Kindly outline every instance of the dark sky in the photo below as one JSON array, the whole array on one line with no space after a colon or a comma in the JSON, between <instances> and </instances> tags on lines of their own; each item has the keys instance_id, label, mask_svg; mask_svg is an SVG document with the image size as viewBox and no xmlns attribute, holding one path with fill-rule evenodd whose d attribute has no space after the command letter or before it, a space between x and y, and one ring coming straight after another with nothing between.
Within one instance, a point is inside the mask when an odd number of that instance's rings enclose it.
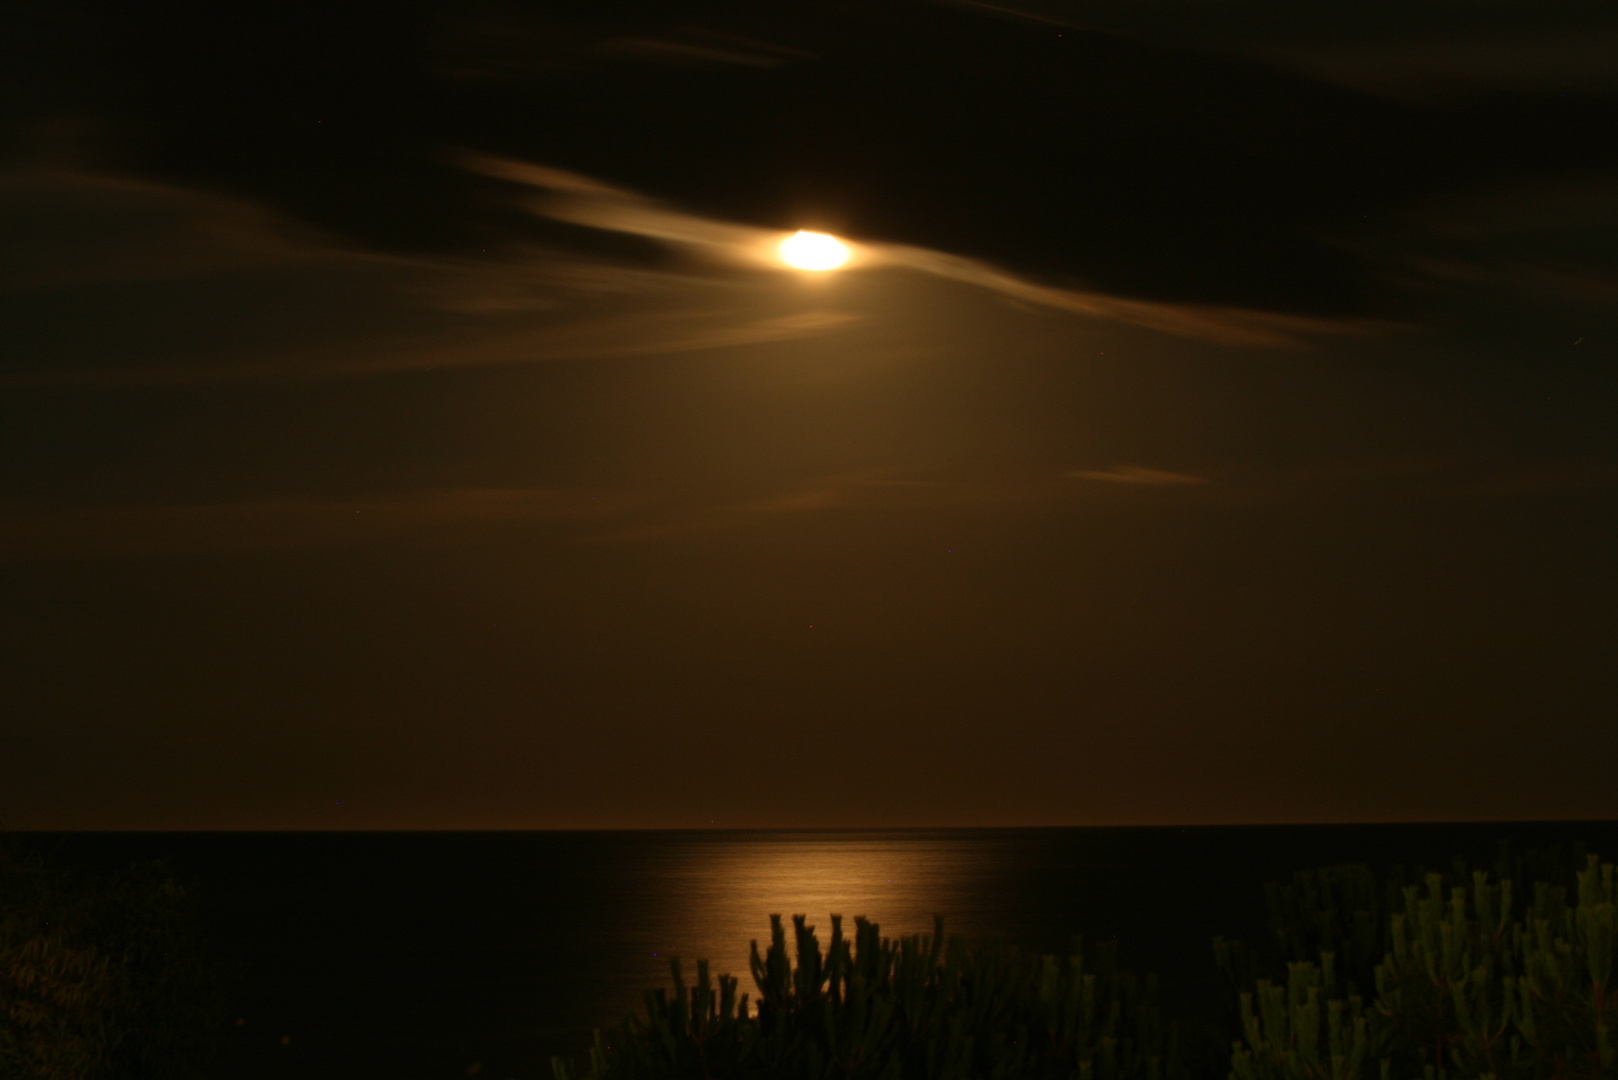
<instances>
[{"instance_id":1,"label":"dark sky","mask_svg":"<svg viewBox=\"0 0 1618 1080\"><path fill-rule=\"evenodd\" d=\"M107 4L25 1L4 16L0 187L0 825L12 828L516 828L1117 824L1614 818L1618 804L1618 23L1605 3L1050 0L1020 7L922 2ZM778 265L773 245L800 227L833 232L853 245L849 268L816 276Z\"/></svg>"}]
</instances>

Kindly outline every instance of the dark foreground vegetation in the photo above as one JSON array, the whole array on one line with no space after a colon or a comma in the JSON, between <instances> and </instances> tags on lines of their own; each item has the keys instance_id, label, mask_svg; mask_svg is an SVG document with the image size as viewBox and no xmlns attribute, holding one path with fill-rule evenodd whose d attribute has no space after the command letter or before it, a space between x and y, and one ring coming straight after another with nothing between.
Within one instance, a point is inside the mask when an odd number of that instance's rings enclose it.
<instances>
[{"instance_id":1,"label":"dark foreground vegetation","mask_svg":"<svg viewBox=\"0 0 1618 1080\"><path fill-rule=\"evenodd\" d=\"M207 1075L216 1034L223 1029L218 967L208 962L198 927L195 893L160 862L143 862L112 870L81 865L59 857L46 846L0 843L0 1077L4 1080L186 1080Z\"/></svg>"},{"instance_id":2,"label":"dark foreground vegetation","mask_svg":"<svg viewBox=\"0 0 1618 1080\"><path fill-rule=\"evenodd\" d=\"M648 992L644 1010L608 1033L598 1032L587 1062L553 1061L556 1080L910 1078L1077 1078L1081 1080L1433 1080L1467 1077L1506 1080L1604 1080L1618 1076L1618 1035L1613 1032L1614 867L1595 858L1544 851L1514 858L1505 850L1489 872L1457 864L1447 873L1395 870L1380 880L1362 865L1308 871L1266 889L1273 939L1256 945L1216 938L1213 951L1228 983L1228 999L1202 1018L1164 1017L1154 981L1120 969L1113 948L1075 945L1067 956L1027 955L1002 943L946 939L941 920L932 934L884 940L875 924L859 918L850 938L836 915L825 945L801 915L793 919L791 938L777 915L763 956L754 945L751 967L758 994L752 1004L731 975L712 979L704 962L688 987L678 960L673 961L674 990Z\"/></svg>"},{"instance_id":3,"label":"dark foreground vegetation","mask_svg":"<svg viewBox=\"0 0 1618 1080\"><path fill-rule=\"evenodd\" d=\"M1222 970L1226 987L1192 1012L1161 1005L1155 978L1130 972L1111 943L1075 943L1067 955L1030 955L999 941L970 942L943 932L886 940L873 922L832 918L824 938L802 918L772 919L769 943L752 951L752 991L698 963L693 984L675 961L673 989L647 993L644 1011L602 1033L585 1060L552 1062L557 1080L954 1078L1068 1080L1618 1080L1612 977L1617 884L1614 867L1576 849L1500 855L1487 870L1456 863L1445 872L1341 866L1303 872L1266 889L1270 934L1256 943L1216 938L1206 958ZM93 868L56 857L49 848L0 842L0 1080L172 1080L217 1076L219 1037L229 1026L222 974L203 946L196 893L160 862Z\"/></svg>"}]
</instances>

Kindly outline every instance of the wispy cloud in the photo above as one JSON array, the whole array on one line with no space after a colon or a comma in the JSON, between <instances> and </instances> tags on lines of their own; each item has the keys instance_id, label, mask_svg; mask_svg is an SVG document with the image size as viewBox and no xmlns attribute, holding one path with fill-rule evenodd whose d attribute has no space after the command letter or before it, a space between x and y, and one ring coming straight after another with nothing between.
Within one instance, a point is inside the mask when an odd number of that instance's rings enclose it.
<instances>
[{"instance_id":1,"label":"wispy cloud","mask_svg":"<svg viewBox=\"0 0 1618 1080\"><path fill-rule=\"evenodd\" d=\"M879 261L982 287L1028 303L1177 336L1230 345L1275 348L1304 348L1310 336L1381 333L1393 328L1385 322L1317 318L1210 305L1174 305L1038 284L976 260L898 245L876 245L872 250Z\"/></svg>"},{"instance_id":2,"label":"wispy cloud","mask_svg":"<svg viewBox=\"0 0 1618 1080\"><path fill-rule=\"evenodd\" d=\"M1585 457L1520 468L1466 460L1382 460L1238 471L1216 483L1205 476L1139 466L930 479L879 467L791 479L765 490L582 490L547 487L429 489L338 498L286 497L189 504L53 507L0 503L0 561L117 558L338 547L390 542L422 543L475 542L507 529L536 526L563 542L618 544L711 538L767 526L775 522L860 510L924 512L978 508L985 512L1114 497L1105 492L1180 488L1206 491L1187 505L1201 505L1209 496L1222 503L1264 503L1330 496L1454 499L1509 499L1618 490L1618 461Z\"/></svg>"},{"instance_id":3,"label":"wispy cloud","mask_svg":"<svg viewBox=\"0 0 1618 1080\"><path fill-rule=\"evenodd\" d=\"M518 184L547 193L528 201L527 207L540 216L597 229L636 235L664 242L698 248L730 262L760 268L780 269L774 252L783 232L712 219L681 211L631 191L561 169L487 155L468 153L459 156L460 165L473 173Z\"/></svg>"},{"instance_id":4,"label":"wispy cloud","mask_svg":"<svg viewBox=\"0 0 1618 1080\"><path fill-rule=\"evenodd\" d=\"M980 260L908 245L853 242L849 270L899 268L975 286L1027 303L1177 336L1234 345L1286 348L1302 347L1311 336L1373 333L1390 329L1387 324L1365 320L1335 320L1210 305L1179 305L1132 299L1038 283ZM460 161L470 171L545 191L545 195L528 204L533 212L553 219L597 229L626 233L696 249L715 259L748 267L782 271L776 248L785 232L714 220L679 210L618 187L562 170L485 155L467 154Z\"/></svg>"},{"instance_id":5,"label":"wispy cloud","mask_svg":"<svg viewBox=\"0 0 1618 1080\"><path fill-rule=\"evenodd\" d=\"M169 281L298 263L312 258L331 259L336 253L328 239L251 201L139 178L50 167L0 169L0 289L29 292L124 282Z\"/></svg>"},{"instance_id":6,"label":"wispy cloud","mask_svg":"<svg viewBox=\"0 0 1618 1080\"><path fill-rule=\"evenodd\" d=\"M495 333L442 332L317 343L298 351L255 355L208 364L22 372L2 380L11 386L98 388L141 385L186 385L225 382L309 382L400 372L678 354L802 338L833 331L856 320L856 315L832 311L813 311L754 319L723 310L633 313Z\"/></svg>"},{"instance_id":7,"label":"wispy cloud","mask_svg":"<svg viewBox=\"0 0 1618 1080\"><path fill-rule=\"evenodd\" d=\"M1037 472L931 479L908 476L892 469L866 469L801 480L781 490L750 497L693 498L660 504L640 503L618 523L588 538L606 543L716 535L756 527L783 518L850 510L877 509L923 512L976 508L996 512L1012 508L1074 501L1086 497L1086 487L1071 483L1073 476L1134 485L1203 485L1208 481L1196 476L1135 467L1123 467L1110 471Z\"/></svg>"},{"instance_id":8,"label":"wispy cloud","mask_svg":"<svg viewBox=\"0 0 1618 1080\"><path fill-rule=\"evenodd\" d=\"M443 541L485 536L492 530L527 524L546 524L559 530L555 535L583 542L618 543L717 535L776 519L859 505L930 505L982 501L985 491L965 485L897 479L887 470L863 470L823 477L798 479L778 489L752 494L712 492L587 492L549 487L436 489L338 498L261 498L212 503L61 507L0 504L0 561L90 558L136 558L206 552L243 552L318 547L338 547L401 540Z\"/></svg>"},{"instance_id":9,"label":"wispy cloud","mask_svg":"<svg viewBox=\"0 0 1618 1080\"><path fill-rule=\"evenodd\" d=\"M909 476L890 468L866 468L826 475L792 478L762 490L713 489L584 491L549 487L427 489L339 498L279 497L208 503L52 507L0 502L0 561L93 558L137 558L207 552L220 553L345 546L398 541L439 543L485 537L494 531L528 525L544 525L553 537L574 542L615 544L713 537L763 526L775 521L860 509L915 511L973 507L998 508L1072 500L1081 490L1056 472L938 480ZM1198 483L1198 478L1144 469L1097 475L1140 483Z\"/></svg>"},{"instance_id":10,"label":"wispy cloud","mask_svg":"<svg viewBox=\"0 0 1618 1080\"><path fill-rule=\"evenodd\" d=\"M0 386L82 387L349 379L396 372L681 354L838 334L884 315L807 302L776 255L783 232L702 217L590 178L530 163L469 154L464 167L526 187L531 212L571 224L635 235L696 255L675 269L625 266L555 250L507 251L488 259L418 257L358 250L248 201L149 181L58 169L0 172L0 311L8 326L7 348L0 356ZM1374 333L1375 324L1205 306L1162 304L1043 284L971 258L905 245L855 242L852 269L904 271L979 288L1030 305L1197 340L1245 346L1295 348L1323 335Z\"/></svg>"},{"instance_id":11,"label":"wispy cloud","mask_svg":"<svg viewBox=\"0 0 1618 1080\"><path fill-rule=\"evenodd\" d=\"M870 501L871 490L891 483L883 470L859 470L836 475L802 480L788 488L755 497L690 498L650 508L590 537L593 541L615 543L712 535L733 531L784 516L819 512Z\"/></svg>"},{"instance_id":12,"label":"wispy cloud","mask_svg":"<svg viewBox=\"0 0 1618 1080\"><path fill-rule=\"evenodd\" d=\"M691 27L666 37L655 38L641 37L614 38L592 45L588 51L604 57L682 67L697 65L725 65L767 69L814 58L812 53L758 40Z\"/></svg>"},{"instance_id":13,"label":"wispy cloud","mask_svg":"<svg viewBox=\"0 0 1618 1080\"><path fill-rule=\"evenodd\" d=\"M0 385L74 387L323 380L419 370L679 354L812 337L837 332L858 320L855 313L804 306L800 297L780 297L727 275L648 270L551 251L509 252L497 259L427 258L356 250L243 200L142 180L58 170L0 172L0 310L7 328L6 348L0 351Z\"/></svg>"},{"instance_id":14,"label":"wispy cloud","mask_svg":"<svg viewBox=\"0 0 1618 1080\"><path fill-rule=\"evenodd\" d=\"M1372 41L1349 44L1302 43L1261 45L1252 49L1258 56L1308 76L1373 93L1420 99L1442 99L1493 88L1521 92L1610 92L1618 82L1618 66L1611 61L1618 49L1618 34L1588 27L1580 31L1531 30L1514 34L1488 33L1434 40Z\"/></svg>"},{"instance_id":15,"label":"wispy cloud","mask_svg":"<svg viewBox=\"0 0 1618 1080\"><path fill-rule=\"evenodd\" d=\"M1117 466L1109 469L1099 470L1071 470L1068 475L1075 478L1112 483L1139 485L1173 485L1204 484L1208 482L1205 478L1193 475L1137 466Z\"/></svg>"},{"instance_id":16,"label":"wispy cloud","mask_svg":"<svg viewBox=\"0 0 1618 1080\"><path fill-rule=\"evenodd\" d=\"M1064 27L1081 32L1117 34L1181 49L1240 56L1292 70L1306 77L1383 95L1427 100L1451 98L1486 90L1606 93L1618 85L1618 66L1611 62L1618 44L1609 15L1598 5L1506 5L1474 11L1435 32L1397 6L1347 5L1279 18L1263 3L1208 3L1203 0L1171 0L1146 6L1124 0L1098 0L1078 8L1051 0L934 0L941 4L990 16Z\"/></svg>"},{"instance_id":17,"label":"wispy cloud","mask_svg":"<svg viewBox=\"0 0 1618 1080\"><path fill-rule=\"evenodd\" d=\"M870 507L909 508L974 505L991 501L985 489L963 484L941 484L924 492L896 490L870 473L857 473L805 480L787 489L757 497L693 499L667 503L625 516L621 522L583 537L590 542L612 544L709 538L760 528L773 522ZM992 501L1005 502L1003 493L997 493Z\"/></svg>"},{"instance_id":18,"label":"wispy cloud","mask_svg":"<svg viewBox=\"0 0 1618 1080\"><path fill-rule=\"evenodd\" d=\"M0 505L0 560L94 557L133 557L219 551L243 551L352 545L405 536L443 536L458 531L527 522L589 521L624 513L635 502L630 496L597 496L551 488L482 489L466 488L337 499L279 498L210 503L54 508Z\"/></svg>"},{"instance_id":19,"label":"wispy cloud","mask_svg":"<svg viewBox=\"0 0 1618 1080\"><path fill-rule=\"evenodd\" d=\"M1469 319L1498 319L1503 309L1550 305L1565 310L1584 306L1578 325L1610 331L1614 299L1618 299L1618 268L1610 254L1618 229L1618 176L1593 176L1499 183L1428 203L1381 236L1362 238L1353 248L1369 264L1380 264L1387 279L1414 296L1442 296L1476 306ZM1569 336L1570 341L1590 331L1582 330Z\"/></svg>"}]
</instances>

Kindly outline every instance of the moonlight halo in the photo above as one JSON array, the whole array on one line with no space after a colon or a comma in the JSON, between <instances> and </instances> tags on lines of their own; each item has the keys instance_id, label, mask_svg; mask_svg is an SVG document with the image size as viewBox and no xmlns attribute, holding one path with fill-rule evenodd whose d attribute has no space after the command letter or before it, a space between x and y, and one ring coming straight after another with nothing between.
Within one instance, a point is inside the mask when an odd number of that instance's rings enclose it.
<instances>
[{"instance_id":1,"label":"moonlight halo","mask_svg":"<svg viewBox=\"0 0 1618 1080\"><path fill-rule=\"evenodd\" d=\"M850 248L834 237L826 234L801 230L779 242L779 251L782 261L796 269L814 271L827 271L839 268L847 263L850 257Z\"/></svg>"}]
</instances>

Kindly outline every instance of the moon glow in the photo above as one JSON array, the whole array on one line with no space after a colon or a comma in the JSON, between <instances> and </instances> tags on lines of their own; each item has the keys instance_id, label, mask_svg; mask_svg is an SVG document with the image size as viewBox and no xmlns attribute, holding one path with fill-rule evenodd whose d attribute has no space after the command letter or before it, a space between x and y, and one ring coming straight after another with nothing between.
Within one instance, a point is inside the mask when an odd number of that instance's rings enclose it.
<instances>
[{"instance_id":1,"label":"moon glow","mask_svg":"<svg viewBox=\"0 0 1618 1080\"><path fill-rule=\"evenodd\" d=\"M824 271L835 269L845 264L850 256L849 248L833 236L814 232L800 231L781 241L779 247L780 258L788 265L801 270Z\"/></svg>"}]
</instances>

